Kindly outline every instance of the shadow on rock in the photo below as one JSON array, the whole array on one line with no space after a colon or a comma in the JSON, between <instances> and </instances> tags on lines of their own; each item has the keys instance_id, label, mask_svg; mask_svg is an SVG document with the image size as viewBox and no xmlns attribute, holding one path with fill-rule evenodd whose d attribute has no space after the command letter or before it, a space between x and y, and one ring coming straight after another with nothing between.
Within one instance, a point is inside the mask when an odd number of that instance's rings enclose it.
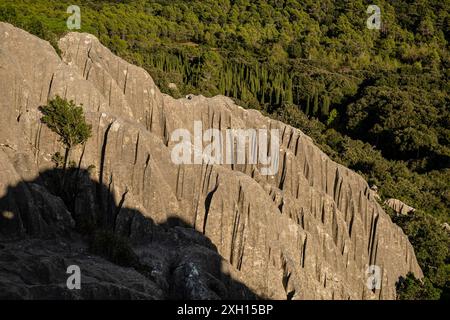
<instances>
[{"instance_id":1,"label":"shadow on rock","mask_svg":"<svg viewBox=\"0 0 450 320\"><path fill-rule=\"evenodd\" d=\"M124 207L126 192L119 201L115 201L110 187L91 180L88 170L72 168L66 171L66 177L62 180L63 170L57 169L42 172L37 179L10 186L0 200L0 299L258 299L250 289L232 277L232 268L219 254L211 241L179 218L169 218L166 222L158 224L138 211ZM81 271L81 290L69 290L67 286L67 268L72 265L79 266Z\"/></svg>"}]
</instances>

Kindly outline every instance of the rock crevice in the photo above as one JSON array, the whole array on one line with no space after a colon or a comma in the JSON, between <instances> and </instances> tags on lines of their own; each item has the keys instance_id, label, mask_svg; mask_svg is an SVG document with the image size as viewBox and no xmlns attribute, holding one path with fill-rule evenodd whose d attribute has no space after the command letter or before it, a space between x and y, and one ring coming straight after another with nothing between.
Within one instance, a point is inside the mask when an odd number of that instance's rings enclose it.
<instances>
[{"instance_id":1,"label":"rock crevice","mask_svg":"<svg viewBox=\"0 0 450 320\"><path fill-rule=\"evenodd\" d=\"M18 152L0 146L0 187L4 194L9 186L38 177L40 171L51 168L51 155L61 149L54 134L40 124L39 106L47 103L47 98L59 95L83 105L87 119L93 126L93 136L86 144L81 164L83 168L94 166L93 178L101 185L109 185L113 199L107 200L99 189L95 193L101 198L81 202L77 209L80 213L94 211L93 201L104 207L110 201L120 204L116 221L127 221L121 216L125 208L135 209L158 224L176 218L184 221L210 240L233 274L258 296L277 299L395 299L395 284L399 277L410 272L422 276L411 245L401 230L390 219L377 202L365 180L354 172L332 161L301 131L266 117L254 110L244 110L227 97L219 96L209 98L194 96L190 99L175 99L160 92L147 72L115 56L92 35L80 33L70 33L60 40L61 59L49 44L7 24L0 23L0 91L0 104L5 124L0 127L1 142L15 145ZM169 139L172 131L182 128L194 133L194 121L201 121L203 129L280 129L280 150L278 171L272 176L261 175L260 165L177 165L171 162L171 151L175 144ZM373 291L366 286L367 269L372 264L382 269L381 289ZM195 266L187 264L173 271L179 277L186 273L194 273ZM127 236L132 236L133 221L121 227ZM82 149L73 152L73 158L79 160ZM27 161L15 161L22 154ZM23 208L24 217L30 208Z\"/></svg>"}]
</instances>

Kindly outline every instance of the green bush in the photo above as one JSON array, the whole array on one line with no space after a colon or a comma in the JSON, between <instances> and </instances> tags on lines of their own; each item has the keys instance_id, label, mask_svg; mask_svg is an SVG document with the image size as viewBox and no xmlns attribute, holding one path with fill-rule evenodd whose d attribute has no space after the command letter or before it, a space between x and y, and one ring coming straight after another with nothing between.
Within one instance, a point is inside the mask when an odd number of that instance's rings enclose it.
<instances>
[{"instance_id":1,"label":"green bush","mask_svg":"<svg viewBox=\"0 0 450 320\"><path fill-rule=\"evenodd\" d=\"M446 274L448 263L438 251L443 248L442 239L434 226L450 220L450 97L449 10L447 3L436 1L392 1L380 0L377 4L385 14L384 21L390 21L382 30L368 30L365 25L367 4L363 2L333 1L321 6L311 0L267 1L218 1L214 0L172 1L79 1L82 12L82 31L96 35L102 43L127 60L145 68L164 92L169 93L168 83L176 83L179 92L173 92L177 97L192 93L208 96L220 93L232 97L243 106L257 109L304 131L334 160L362 174L369 182L377 185L382 198L397 198L435 218L430 230L427 225L429 221L421 215L409 221L398 221L410 238L426 276L445 296L447 288L440 279ZM53 1L6 0L0 2L0 21L6 21L48 40L57 48L56 40L66 32L67 7L72 4L69 0ZM439 258L437 263L431 261L434 254Z\"/></svg>"},{"instance_id":2,"label":"green bush","mask_svg":"<svg viewBox=\"0 0 450 320\"><path fill-rule=\"evenodd\" d=\"M435 288L430 281L425 277L423 281L417 280L411 272L405 277L401 277L396 285L397 295L397 300L436 300L440 298L440 290Z\"/></svg>"},{"instance_id":3,"label":"green bush","mask_svg":"<svg viewBox=\"0 0 450 320\"><path fill-rule=\"evenodd\" d=\"M66 169L70 154L70 151L76 146L80 144L84 144L91 135L92 125L87 124L84 115L82 106L76 106L73 101L68 101L57 96L54 99L50 100L48 104L39 108L43 115L41 121L48 126L47 127L58 135L66 150L64 157L63 169Z\"/></svg>"}]
</instances>

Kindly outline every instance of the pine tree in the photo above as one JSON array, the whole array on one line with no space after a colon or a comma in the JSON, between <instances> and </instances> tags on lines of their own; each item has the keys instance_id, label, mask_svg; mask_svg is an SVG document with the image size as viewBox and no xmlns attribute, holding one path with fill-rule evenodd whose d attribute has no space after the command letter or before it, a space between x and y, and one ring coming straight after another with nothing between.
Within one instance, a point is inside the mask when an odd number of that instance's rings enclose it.
<instances>
[{"instance_id":1,"label":"pine tree","mask_svg":"<svg viewBox=\"0 0 450 320\"><path fill-rule=\"evenodd\" d=\"M39 108L43 115L41 121L51 130L57 134L60 138L60 140L65 147L65 151L63 168L64 172L63 181L62 183L64 187L64 179L68 161L72 149L79 144L84 144L91 136L92 126L86 122L82 106L76 106L74 102L65 100L58 96L56 96L53 100L49 101L48 105Z\"/></svg>"},{"instance_id":2,"label":"pine tree","mask_svg":"<svg viewBox=\"0 0 450 320\"><path fill-rule=\"evenodd\" d=\"M308 93L306 103L306 107L305 114L308 115L310 114L310 96Z\"/></svg>"},{"instance_id":3,"label":"pine tree","mask_svg":"<svg viewBox=\"0 0 450 320\"><path fill-rule=\"evenodd\" d=\"M326 118L329 114L330 101L328 96L326 94L323 98L323 101L321 111L321 115Z\"/></svg>"},{"instance_id":4,"label":"pine tree","mask_svg":"<svg viewBox=\"0 0 450 320\"><path fill-rule=\"evenodd\" d=\"M314 96L314 100L312 114L313 116L317 116L319 108L319 96L317 91L315 91Z\"/></svg>"}]
</instances>

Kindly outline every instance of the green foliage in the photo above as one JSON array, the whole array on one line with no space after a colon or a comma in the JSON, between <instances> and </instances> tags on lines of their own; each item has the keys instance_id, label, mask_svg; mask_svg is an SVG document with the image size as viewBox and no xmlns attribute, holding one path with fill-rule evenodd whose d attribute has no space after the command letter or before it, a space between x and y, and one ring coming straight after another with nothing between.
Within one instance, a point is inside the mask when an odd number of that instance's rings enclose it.
<instances>
[{"instance_id":1,"label":"green foliage","mask_svg":"<svg viewBox=\"0 0 450 320\"><path fill-rule=\"evenodd\" d=\"M59 153L61 152L56 152L56 153L52 155L52 162L54 163L56 168L62 168L64 165L64 157Z\"/></svg>"},{"instance_id":2,"label":"green foliage","mask_svg":"<svg viewBox=\"0 0 450 320\"><path fill-rule=\"evenodd\" d=\"M380 151L375 150L370 144L344 136L334 129L329 129L316 119L310 119L305 115L294 105L286 105L274 115L280 120L299 128L305 133L310 136L320 145L321 149L328 153L333 159L362 174L371 184L375 184L380 187L380 195L384 198L392 197L401 199L417 208L425 208L427 213L417 210L414 215L406 216L400 216L392 215L392 220L401 227L409 238L414 248L419 263L424 273L425 277L422 281L414 280L410 277L399 285L399 299L432 299L447 298L450 291L450 239L448 234L443 230L441 225L442 221L448 221L450 192L449 193L450 170L434 171L422 175L410 171L404 162L384 159Z\"/></svg>"},{"instance_id":3,"label":"green foliage","mask_svg":"<svg viewBox=\"0 0 450 320\"><path fill-rule=\"evenodd\" d=\"M439 290L433 287L430 281L426 278L422 281L416 279L412 273L408 273L407 277L401 277L397 283L397 288L396 286L398 300L435 300L439 299L440 295Z\"/></svg>"},{"instance_id":4,"label":"green foliage","mask_svg":"<svg viewBox=\"0 0 450 320\"><path fill-rule=\"evenodd\" d=\"M425 89L409 86L384 85L367 87L359 99L347 107L347 129L352 135L365 137L366 140L382 150L385 156L395 159L423 159L428 161L439 160L442 167L449 167L450 151L447 139L448 133L444 126L438 124L446 122L450 115L447 98L437 92L430 93Z\"/></svg>"},{"instance_id":5,"label":"green foliage","mask_svg":"<svg viewBox=\"0 0 450 320\"><path fill-rule=\"evenodd\" d=\"M328 116L326 124L328 125L326 126L329 126L334 122L338 115L338 113L336 109L333 109Z\"/></svg>"},{"instance_id":6,"label":"green foliage","mask_svg":"<svg viewBox=\"0 0 450 320\"><path fill-rule=\"evenodd\" d=\"M435 218L417 210L413 215L407 216L400 216L393 219L399 225L400 225L408 237L415 250L416 256L426 278L439 294L443 291L450 289L450 266L448 263L450 260L450 238L448 233ZM430 285L425 282L426 287Z\"/></svg>"},{"instance_id":7,"label":"green foliage","mask_svg":"<svg viewBox=\"0 0 450 320\"><path fill-rule=\"evenodd\" d=\"M448 258L444 258L443 240L435 225L450 220L450 57L448 44L450 39L450 14L448 2L431 0L417 1L393 1L381 0L376 4L382 9L382 30L369 30L365 27L367 3L360 1L277 1L155 0L97 1L79 1L82 13L82 31L94 34L116 54L148 70L162 91L180 97L190 93L207 95L223 94L232 97L245 107L254 108L303 130L334 160L360 173L370 182L380 186L380 196L398 198L412 206L425 212L407 221L398 221L410 238L426 276L422 285L409 278L400 297L435 298L437 290L448 297L448 290L442 279L447 276ZM72 4L69 0L54 1L38 0L2 0L0 4L0 21L7 21L49 41L56 48L57 39L66 32L67 7ZM171 89L169 83L176 83L177 90ZM61 118L47 119L53 122Z\"/></svg>"},{"instance_id":8,"label":"green foliage","mask_svg":"<svg viewBox=\"0 0 450 320\"><path fill-rule=\"evenodd\" d=\"M360 2L335 1L319 7L314 1L289 0L279 3L261 0L251 4L244 1L226 1L220 4L213 0L175 1L133 0L124 2L83 0L79 3L82 13L82 31L92 33L117 54L147 69L164 92L180 97L190 93L209 95L223 94L235 98L244 106L275 113L286 104L295 104L306 114L328 123L330 110L336 109L340 117L333 127L342 133L371 144L389 159L406 161L410 168L419 172L450 167L449 96L450 56L448 49L449 11L445 4L432 0L427 0L412 4L401 1L393 3L383 0L378 3L383 13L383 27L381 31L368 30L365 25L367 4ZM0 5L0 20L10 22L54 43L67 31L66 25L68 0L56 1L4 0ZM175 83L178 90L169 89L168 83Z\"/></svg>"},{"instance_id":9,"label":"green foliage","mask_svg":"<svg viewBox=\"0 0 450 320\"><path fill-rule=\"evenodd\" d=\"M76 145L85 143L91 135L91 125L86 123L82 106L76 106L73 101L68 102L57 95L53 100L49 101L48 105L40 107L40 110L44 116L40 119L44 123L54 132L59 135L61 141L65 146L66 148L70 149Z\"/></svg>"}]
</instances>

